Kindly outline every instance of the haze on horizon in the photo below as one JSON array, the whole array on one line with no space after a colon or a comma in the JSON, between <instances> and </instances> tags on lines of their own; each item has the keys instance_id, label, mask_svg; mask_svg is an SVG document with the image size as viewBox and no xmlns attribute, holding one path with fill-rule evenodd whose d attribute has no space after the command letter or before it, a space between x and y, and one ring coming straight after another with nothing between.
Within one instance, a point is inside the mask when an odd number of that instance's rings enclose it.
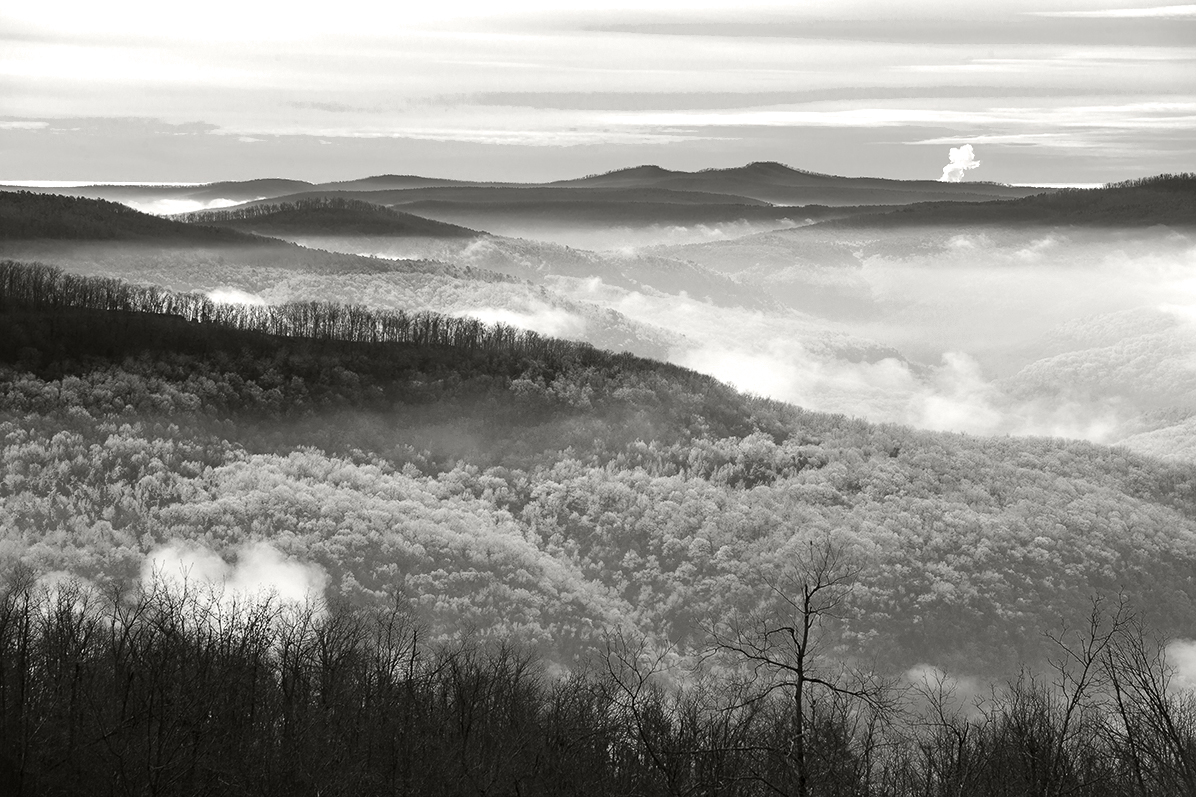
<instances>
[{"instance_id":1,"label":"haze on horizon","mask_svg":"<svg viewBox=\"0 0 1196 797\"><path fill-rule=\"evenodd\" d=\"M495 6L469 1L385 8L356 0L318 8L216 0L200 7L135 0L115 7L54 1L0 8L0 180L205 181L281 176L320 182L389 172L517 181L558 179L645 163L689 171L770 159L820 173L938 180L952 150L972 145L980 162L963 179L1016 183L1097 183L1191 168L1196 147L1196 5L1167 5L1147 0L1020 0L977 8L933 0L895 6L875 0L802 3L756 0L747 5L714 2L574 3L567 11L543 0Z\"/></svg>"}]
</instances>

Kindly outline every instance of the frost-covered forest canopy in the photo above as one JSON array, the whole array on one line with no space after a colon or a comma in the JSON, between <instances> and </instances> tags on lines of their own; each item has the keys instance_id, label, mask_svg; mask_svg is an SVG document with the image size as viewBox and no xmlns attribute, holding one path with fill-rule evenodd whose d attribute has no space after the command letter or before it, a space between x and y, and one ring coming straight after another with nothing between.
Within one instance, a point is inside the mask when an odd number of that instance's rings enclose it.
<instances>
[{"instance_id":1,"label":"frost-covered forest canopy","mask_svg":"<svg viewBox=\"0 0 1196 797\"><path fill-rule=\"evenodd\" d=\"M0 193L0 367L0 784L23 794L77 794L100 771L110 793L579 794L1178 794L1196 788L1196 435L1192 431L1191 225L1142 226L1155 207L1189 207L1193 178L1181 175L1106 189L988 202L915 204L894 213L843 207L829 223L762 222L758 209L667 246L589 251L463 229L491 189L413 196L410 206L443 211L412 217L404 203L308 195L166 221L96 200ZM937 212L960 225L992 211L984 226L926 226ZM578 211L568 193L554 205L552 225ZM677 196L671 208L730 204ZM965 349L934 350L938 336Z\"/></svg>"}]
</instances>

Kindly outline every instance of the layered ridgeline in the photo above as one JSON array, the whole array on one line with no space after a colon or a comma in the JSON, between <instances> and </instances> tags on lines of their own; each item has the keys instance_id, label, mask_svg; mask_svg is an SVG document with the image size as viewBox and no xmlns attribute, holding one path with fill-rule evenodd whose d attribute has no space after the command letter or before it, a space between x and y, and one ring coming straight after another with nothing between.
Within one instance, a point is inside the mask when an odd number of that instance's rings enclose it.
<instances>
[{"instance_id":1,"label":"layered ridgeline","mask_svg":"<svg viewBox=\"0 0 1196 797\"><path fill-rule=\"evenodd\" d=\"M606 348L663 357L675 336L650 324L634 322L616 311L562 295L539 279L543 270L485 256L444 259L490 237L478 233L392 211L368 203L315 200L304 204L212 212L207 223L160 218L108 201L21 192L0 194L0 257L53 263L77 274L117 278L184 292L200 292L234 301L281 303L329 299L383 309L426 310L453 315L466 314L543 328L560 336L582 338ZM664 270L648 281L674 291L704 287L706 293L717 293L723 284L735 287L730 280L692 267L700 279L680 279ZM402 257L391 256L394 241L423 243ZM368 245L335 247L336 241L374 242Z\"/></svg>"},{"instance_id":2,"label":"layered ridgeline","mask_svg":"<svg viewBox=\"0 0 1196 797\"><path fill-rule=\"evenodd\" d=\"M258 244L269 243L256 237L225 228L202 225L188 225L139 212L119 203L103 200L22 191L18 192L0 192L0 240L8 241L45 239L64 240L182 241L196 245L211 244Z\"/></svg>"},{"instance_id":3,"label":"layered ridgeline","mask_svg":"<svg viewBox=\"0 0 1196 797\"><path fill-rule=\"evenodd\" d=\"M1189 633L1196 562L1196 474L1190 469L1087 443L1050 439L980 438L879 426L744 396L694 371L468 320L311 303L275 307L218 305L203 297L67 275L50 268L7 263L0 272L0 436L3 460L0 554L43 572L71 573L101 584L135 579L156 561L164 569L215 561L246 584L262 572L358 605L409 605L435 638L471 632L522 640L556 661L574 661L616 629L696 652L712 622L775 600L769 580L816 546L831 543L859 573L828 650L844 661L874 661L887 673L924 663L969 675L1007 675L1018 661L1040 661L1051 646L1042 633L1087 618L1092 597L1124 595L1165 636Z\"/></svg>"},{"instance_id":4,"label":"layered ridgeline","mask_svg":"<svg viewBox=\"0 0 1196 797\"><path fill-rule=\"evenodd\" d=\"M293 204L316 200L363 201L451 224L507 235L599 249L637 244L708 240L874 211L876 207L929 201L970 202L1026 196L1051 189L1009 186L983 182L952 184L939 182L851 178L810 172L777 163L753 163L740 167L683 172L654 166L641 166L575 179L539 184L479 182L404 175L387 175L315 185L300 181L271 179L192 186L85 186L74 188L36 189L125 202L142 210L163 213L215 210L242 203Z\"/></svg>"},{"instance_id":5,"label":"layered ridgeline","mask_svg":"<svg viewBox=\"0 0 1196 797\"><path fill-rule=\"evenodd\" d=\"M689 296L723 306L774 309L776 305L766 291L745 286L719 273L686 261L629 253L597 253L545 242L496 236L422 218L370 203L338 197L302 199L292 203L253 204L231 209L180 214L172 219L189 224L211 225L275 236L311 249L403 260L434 260L477 270L478 275L495 272L547 285L557 278L572 280L600 280L602 284L622 290L647 291Z\"/></svg>"},{"instance_id":6,"label":"layered ridgeline","mask_svg":"<svg viewBox=\"0 0 1196 797\"><path fill-rule=\"evenodd\" d=\"M1189 175L1162 175L1093 189L1069 190L1001 202L924 204L722 241L653 248L648 253L663 258L689 261L752 287L767 289L778 302L900 351L909 361L923 365L939 385L928 403L912 390L900 413L858 398L852 406L867 417L978 431L1081 436L1154 454L1196 461L1192 419L1196 414L1196 375L1189 363L1196 340L1192 276L1196 271L1196 179ZM846 401L820 403L809 383L835 370L780 351L773 370L798 387L783 395L820 408L849 406ZM842 395L854 384L895 383L890 375L856 371L827 389Z\"/></svg>"}]
</instances>

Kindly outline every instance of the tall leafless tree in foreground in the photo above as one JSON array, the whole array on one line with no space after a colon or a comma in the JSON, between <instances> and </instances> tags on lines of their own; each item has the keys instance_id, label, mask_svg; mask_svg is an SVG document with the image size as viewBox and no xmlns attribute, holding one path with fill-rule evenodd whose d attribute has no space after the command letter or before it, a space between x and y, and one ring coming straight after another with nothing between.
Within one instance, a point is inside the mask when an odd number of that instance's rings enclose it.
<instances>
[{"instance_id":1,"label":"tall leafless tree in foreground","mask_svg":"<svg viewBox=\"0 0 1196 797\"><path fill-rule=\"evenodd\" d=\"M845 767L857 768L851 740L830 738L851 727L862 713L880 717L891 704L890 689L869 673L847 667L840 658L829 656L830 624L840 619L860 571L859 565L830 538L810 542L800 554L763 577L769 588L769 599L757 608L713 625L711 655L723 655L736 664L743 679L742 697L732 710L771 701L783 694L785 738L768 750L773 760L780 759L780 772L766 770L757 776L775 793L808 797L815 766L820 780L835 781Z\"/></svg>"}]
</instances>

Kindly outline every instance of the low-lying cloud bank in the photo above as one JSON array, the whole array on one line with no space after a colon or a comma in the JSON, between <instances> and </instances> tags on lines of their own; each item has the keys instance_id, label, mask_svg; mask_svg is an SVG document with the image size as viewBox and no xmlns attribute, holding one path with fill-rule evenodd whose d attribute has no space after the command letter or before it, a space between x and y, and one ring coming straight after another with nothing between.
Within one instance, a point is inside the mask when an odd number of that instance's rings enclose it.
<instances>
[{"instance_id":1,"label":"low-lying cloud bank","mask_svg":"<svg viewBox=\"0 0 1196 797\"><path fill-rule=\"evenodd\" d=\"M207 201L202 201L187 199L158 199L146 201L128 200L122 200L122 203L144 213L162 216L200 211L226 208L242 204L247 201L257 201L266 197L258 197L257 200L241 200L220 198Z\"/></svg>"},{"instance_id":2,"label":"low-lying cloud bank","mask_svg":"<svg viewBox=\"0 0 1196 797\"><path fill-rule=\"evenodd\" d=\"M570 339L584 339L587 327L586 319L560 308L541 303L531 303L524 311L499 307L481 307L465 309L453 314L460 316L474 317L488 324L501 324L519 329L533 331L542 335Z\"/></svg>"},{"instance_id":3,"label":"low-lying cloud bank","mask_svg":"<svg viewBox=\"0 0 1196 797\"><path fill-rule=\"evenodd\" d=\"M255 598L271 596L288 603L317 602L322 599L330 577L319 565L304 562L285 555L267 542L262 541L247 543L234 550L231 562L216 552L196 543L174 541L155 548L146 557L141 569L141 579L144 584L159 583L177 589L185 587L211 591L231 600L238 597Z\"/></svg>"},{"instance_id":4,"label":"low-lying cloud bank","mask_svg":"<svg viewBox=\"0 0 1196 797\"><path fill-rule=\"evenodd\" d=\"M683 336L668 356L673 362L710 374L741 389L813 409L934 430L972 433L1059 436L1112 444L1161 426L1150 414L1173 408L1181 420L1196 390L1196 246L1184 236L1163 231L1146 241L1089 239L1078 233L1050 233L1009 242L988 234L962 233L943 239L942 248L905 257L866 257L857 266L787 271L784 276L812 296L827 286L869 310L838 316L834 307L764 312L716 306L688 298L626 291L592 280L558 280L558 291L611 308L636 321L655 324Z\"/></svg>"}]
</instances>

